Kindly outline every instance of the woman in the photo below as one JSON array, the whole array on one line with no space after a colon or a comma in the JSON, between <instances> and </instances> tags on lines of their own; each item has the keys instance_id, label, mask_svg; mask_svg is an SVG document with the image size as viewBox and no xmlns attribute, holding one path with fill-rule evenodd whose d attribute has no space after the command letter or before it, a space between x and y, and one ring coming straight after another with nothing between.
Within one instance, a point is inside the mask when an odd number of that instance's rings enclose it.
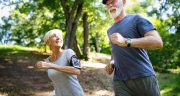
<instances>
[{"instance_id":1,"label":"woman","mask_svg":"<svg viewBox=\"0 0 180 96\"><path fill-rule=\"evenodd\" d=\"M81 68L78 60L73 50L69 49L65 50L62 49L63 44L62 31L57 29L55 29L47 32L44 37L44 42L49 46L51 51L52 51L52 55L43 61L39 61L36 63L36 67L39 69L47 69L47 72L49 77L52 81L54 86L55 94L55 96L83 96L83 91L81 86L78 81L77 76L78 75L80 74L80 68Z\"/></svg>"}]
</instances>

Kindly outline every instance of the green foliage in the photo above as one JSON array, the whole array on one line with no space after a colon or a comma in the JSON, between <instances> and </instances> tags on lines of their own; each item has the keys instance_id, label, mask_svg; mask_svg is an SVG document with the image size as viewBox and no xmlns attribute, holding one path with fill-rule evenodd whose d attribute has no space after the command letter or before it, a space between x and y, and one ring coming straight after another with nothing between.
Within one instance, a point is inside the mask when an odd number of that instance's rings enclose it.
<instances>
[{"instance_id":1,"label":"green foliage","mask_svg":"<svg viewBox=\"0 0 180 96\"><path fill-rule=\"evenodd\" d=\"M13 6L16 8L9 13L11 13L9 17L5 17L1 18L3 22L0 26L0 39L2 44L11 43L26 46L32 47L33 46L37 46L44 47L42 39L45 33L51 29L57 28L63 30L63 37L65 34L65 26L66 21L62 7L60 4L60 1L56 0L52 2L47 0L29 0L31 1L18 0L16 1L10 0L10 2L1 3L5 6ZM157 29L161 36L164 42L164 47L161 49L149 51L150 58L154 66L159 67L164 69L169 68L175 68L179 66L180 62L179 58L180 56L180 34L179 36L180 31L179 20L180 16L179 5L179 0L141 0L141 2L138 0L127 0L126 8L126 12L132 14L136 14L136 13L151 17L151 20ZM84 0L83 11L82 13L87 12L88 14L88 18L90 38L90 45L91 51L96 51L96 45L98 45L98 49L100 49L100 52L111 54L111 50L109 42L107 35L107 31L109 27L113 24L113 19L110 19L105 7L101 2L101 0L96 1L92 0ZM78 28L76 34L78 42L83 49L83 34L82 19L81 17L78 23ZM67 5L72 6L74 0L68 0Z\"/></svg>"},{"instance_id":2,"label":"green foliage","mask_svg":"<svg viewBox=\"0 0 180 96\"><path fill-rule=\"evenodd\" d=\"M126 12L129 14L141 14L146 15L146 10L144 9L148 7L143 5L145 4L143 4L139 3L138 0L127 0L127 2L125 8ZM148 1L149 0L147 0L147 1Z\"/></svg>"},{"instance_id":3,"label":"green foliage","mask_svg":"<svg viewBox=\"0 0 180 96\"><path fill-rule=\"evenodd\" d=\"M6 56L11 53L16 54L22 55L25 56L27 54L31 53L33 51L39 51L39 52L42 50L35 48L29 48L21 46L15 45L0 45L1 56L6 55Z\"/></svg>"},{"instance_id":4,"label":"green foliage","mask_svg":"<svg viewBox=\"0 0 180 96\"><path fill-rule=\"evenodd\" d=\"M179 4L179 0L161 0L156 1L154 0L150 2L143 2L143 4L147 5L150 3L156 5L158 4L162 6L156 7L158 6L152 6L148 8L152 9L148 12L148 15L153 17L155 18L157 18L152 20L154 25L155 25L162 38L164 43L164 47L162 49L154 50L149 52L150 58L154 66L161 68L165 70L168 68L176 68L180 66L180 37L179 33L180 31L179 23L180 23L178 19L180 15L180 12L178 7L180 3Z\"/></svg>"},{"instance_id":5,"label":"green foliage","mask_svg":"<svg viewBox=\"0 0 180 96\"><path fill-rule=\"evenodd\" d=\"M3 31L1 32L6 31L7 33L5 34L10 34L9 38L8 40L12 42L13 41L15 41L15 44L27 46L41 46L43 45L42 41L43 43L42 39L45 33L51 29L58 28L64 30L65 30L65 24L64 19L65 17L61 14L63 14L62 10L57 2L58 1L50 2L46 1L48 0L42 1L32 1L31 2L19 1L15 2L15 9L11 11L11 12L10 16L6 18L2 18L5 24L2 27ZM10 4L14 2L9 2L8 5L12 5ZM55 8L57 10L52 10Z\"/></svg>"},{"instance_id":6,"label":"green foliage","mask_svg":"<svg viewBox=\"0 0 180 96\"><path fill-rule=\"evenodd\" d=\"M165 28L170 26L165 22L171 21L167 20L163 22L160 22L162 21L154 18L151 18L152 23L155 25L163 40L164 44L163 43L164 47L163 48L156 50L149 50L149 55L153 65L162 69L166 70L168 68L175 68L179 66L180 66L180 61L179 59L180 55L179 51L180 53L180 44L179 46L180 41L178 37L179 37L178 34L173 34L169 32L169 31Z\"/></svg>"},{"instance_id":7,"label":"green foliage","mask_svg":"<svg viewBox=\"0 0 180 96\"><path fill-rule=\"evenodd\" d=\"M177 48L180 48L180 46L178 46L170 40L172 40L173 39L164 41L164 47L161 49L150 51L149 50L149 55L152 62L154 66L159 67L165 70L168 68L177 68L179 66L180 62L179 58L180 56L180 50L177 50ZM170 36L174 39L175 36Z\"/></svg>"},{"instance_id":8,"label":"green foliage","mask_svg":"<svg viewBox=\"0 0 180 96\"><path fill-rule=\"evenodd\" d=\"M163 74L161 73L158 77L160 85L161 93L162 96L180 96L180 86L179 88L180 82L180 74L171 74L173 73L169 74Z\"/></svg>"},{"instance_id":9,"label":"green foliage","mask_svg":"<svg viewBox=\"0 0 180 96\"><path fill-rule=\"evenodd\" d=\"M100 52L106 53L110 54L110 48L109 41L107 35L107 30L109 26L111 26L113 20L109 18L108 14L104 5L102 3L101 5L101 0L96 1L92 0L89 0L85 2L84 5L83 11L88 13L89 32L90 34L90 45L91 51L95 51L96 42L98 45L99 50L100 48ZM77 36L78 38L78 42L81 46L82 48L83 44L83 40L82 42L83 36L82 19L81 19L78 26Z\"/></svg>"},{"instance_id":10,"label":"green foliage","mask_svg":"<svg viewBox=\"0 0 180 96\"><path fill-rule=\"evenodd\" d=\"M180 24L179 20L180 16L180 9L179 11L180 2L179 4L180 0L157 0L156 3L158 3L160 6L159 7L155 6L152 7L152 11L149 12L150 17L151 16L154 16L167 24L166 28L168 28L168 31L171 32L179 34L180 32Z\"/></svg>"}]
</instances>

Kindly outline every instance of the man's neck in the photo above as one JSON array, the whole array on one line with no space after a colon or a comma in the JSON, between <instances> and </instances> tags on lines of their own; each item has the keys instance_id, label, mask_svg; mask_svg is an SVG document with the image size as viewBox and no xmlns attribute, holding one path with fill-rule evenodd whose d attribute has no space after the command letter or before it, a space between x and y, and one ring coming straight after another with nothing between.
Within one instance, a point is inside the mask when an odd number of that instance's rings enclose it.
<instances>
[{"instance_id":1,"label":"man's neck","mask_svg":"<svg viewBox=\"0 0 180 96\"><path fill-rule=\"evenodd\" d=\"M115 23L116 23L122 20L126 15L124 11L122 11L121 14L114 19Z\"/></svg>"}]
</instances>

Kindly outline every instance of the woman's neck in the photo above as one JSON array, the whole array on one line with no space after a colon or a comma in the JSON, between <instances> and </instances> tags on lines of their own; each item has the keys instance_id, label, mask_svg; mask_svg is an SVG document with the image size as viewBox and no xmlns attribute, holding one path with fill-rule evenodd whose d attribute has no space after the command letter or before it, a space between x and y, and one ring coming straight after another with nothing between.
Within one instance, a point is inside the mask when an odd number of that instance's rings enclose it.
<instances>
[{"instance_id":1,"label":"woman's neck","mask_svg":"<svg viewBox=\"0 0 180 96\"><path fill-rule=\"evenodd\" d=\"M52 54L50 57L51 57L51 61L54 61L58 59L59 57L59 55L60 57L63 52L63 50L62 49L58 47L53 47L55 48L51 48Z\"/></svg>"}]
</instances>

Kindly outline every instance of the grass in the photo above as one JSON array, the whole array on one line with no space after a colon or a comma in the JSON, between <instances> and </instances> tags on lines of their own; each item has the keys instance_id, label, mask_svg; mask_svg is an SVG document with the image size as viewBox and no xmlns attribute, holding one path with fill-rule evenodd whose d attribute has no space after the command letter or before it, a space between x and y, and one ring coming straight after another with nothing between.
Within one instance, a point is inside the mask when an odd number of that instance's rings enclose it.
<instances>
[{"instance_id":1,"label":"grass","mask_svg":"<svg viewBox=\"0 0 180 96\"><path fill-rule=\"evenodd\" d=\"M52 87L49 80L43 78L48 78L46 74L38 72L33 69L28 69L28 66L33 66L32 64L41 59L48 56L44 56L41 52L40 54L41 50L34 48L30 48L19 46L0 45L0 77L1 75L0 82L1 80L0 89L0 96L16 96L20 95L33 96L31 95L38 96L33 94L35 93L33 92L40 91L45 91L47 92L52 90ZM80 81L85 91L85 92L93 93L94 91L106 89L111 92L112 92L111 84L110 81L112 77L108 77L103 70L104 69L85 69L82 74L82 78L81 76ZM159 73L157 74L160 87L161 91L161 96L180 96L180 68L176 69L171 69L167 70L171 72L167 73ZM107 64L109 62L110 56L105 54L97 53L92 53L91 56L92 57L91 61L94 62L106 63ZM91 94L88 96L96 96ZM88 81L95 81L94 83ZM91 92L90 92L91 90L95 90ZM12 61L12 66L11 64ZM21 69L24 68L26 69ZM88 84L86 83L89 82ZM43 95L46 96L48 95Z\"/></svg>"},{"instance_id":2,"label":"grass","mask_svg":"<svg viewBox=\"0 0 180 96\"><path fill-rule=\"evenodd\" d=\"M14 51L31 51L33 50L40 51L36 48L30 48L16 45L0 45L0 50Z\"/></svg>"},{"instance_id":3,"label":"grass","mask_svg":"<svg viewBox=\"0 0 180 96\"><path fill-rule=\"evenodd\" d=\"M180 85L179 87L180 83L180 74L178 73L159 73L158 75L159 85L160 83L161 95L164 96L180 96Z\"/></svg>"},{"instance_id":4,"label":"grass","mask_svg":"<svg viewBox=\"0 0 180 96\"><path fill-rule=\"evenodd\" d=\"M32 52L34 51L39 52L39 50L35 48L29 48L15 45L0 45L0 49L1 55L0 56L6 56L6 58L9 58L10 55L15 54L19 56L24 56L28 55Z\"/></svg>"},{"instance_id":5,"label":"grass","mask_svg":"<svg viewBox=\"0 0 180 96\"><path fill-rule=\"evenodd\" d=\"M39 49L33 48L29 48L20 46L4 45L0 45L0 78L1 85L0 83L0 96L33 96L33 95L36 90L41 91L45 91L50 90L49 79L45 79L43 78L48 78L46 73L44 72L38 72L34 67L35 62L37 62L37 60L41 60L43 59L45 55L44 55L41 53L40 53ZM43 85L39 87L36 85L40 84Z\"/></svg>"}]
</instances>

